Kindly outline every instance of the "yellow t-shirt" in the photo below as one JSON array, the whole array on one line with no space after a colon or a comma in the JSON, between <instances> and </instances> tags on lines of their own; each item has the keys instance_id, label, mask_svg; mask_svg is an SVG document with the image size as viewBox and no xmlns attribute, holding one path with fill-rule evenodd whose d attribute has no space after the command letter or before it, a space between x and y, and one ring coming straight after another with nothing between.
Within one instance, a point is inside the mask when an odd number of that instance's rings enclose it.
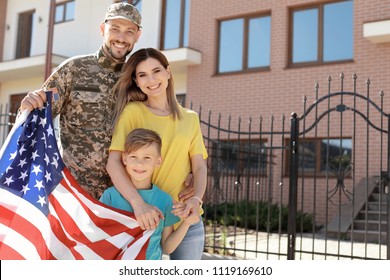
<instances>
[{"instance_id":1,"label":"yellow t-shirt","mask_svg":"<svg viewBox=\"0 0 390 280\"><path fill-rule=\"evenodd\" d=\"M155 170L152 180L152 182L160 187L164 191L170 194L173 199L178 200L178 194L185 188L184 183L191 169L191 164L190 160L193 155L200 154L206 159L208 155L204 143L200 127L199 118L196 112L185 108L180 107L183 118L174 120L171 116L159 116L154 114L141 102L130 102L124 109L119 119L113 134L110 150L124 151L124 147L125 139L129 132L136 128L146 128L156 131L160 136L162 140L162 155L163 161L161 166Z\"/></svg>"}]
</instances>

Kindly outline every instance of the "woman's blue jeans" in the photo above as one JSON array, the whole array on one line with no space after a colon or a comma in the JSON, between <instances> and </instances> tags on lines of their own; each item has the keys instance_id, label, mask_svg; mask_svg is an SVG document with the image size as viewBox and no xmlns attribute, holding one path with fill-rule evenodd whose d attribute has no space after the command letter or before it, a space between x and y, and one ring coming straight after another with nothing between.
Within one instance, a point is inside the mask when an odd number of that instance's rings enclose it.
<instances>
[{"instance_id":1,"label":"woman's blue jeans","mask_svg":"<svg viewBox=\"0 0 390 280\"><path fill-rule=\"evenodd\" d=\"M201 217L199 222L190 226L186 235L180 244L173 253L170 254L170 260L201 260L204 248L205 233L202 219Z\"/></svg>"}]
</instances>

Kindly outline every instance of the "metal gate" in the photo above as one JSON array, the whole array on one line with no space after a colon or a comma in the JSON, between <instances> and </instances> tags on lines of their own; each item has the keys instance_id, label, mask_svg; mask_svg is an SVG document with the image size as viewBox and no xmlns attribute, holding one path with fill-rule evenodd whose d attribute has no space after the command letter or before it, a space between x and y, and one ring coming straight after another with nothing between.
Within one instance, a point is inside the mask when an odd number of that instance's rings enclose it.
<instances>
[{"instance_id":1,"label":"metal gate","mask_svg":"<svg viewBox=\"0 0 390 280\"><path fill-rule=\"evenodd\" d=\"M376 96L370 96L370 80L364 84L365 96L357 92L357 76L353 76L353 91L344 91L344 76L340 75L341 91L331 92L332 78L328 79L327 93L319 98L319 84L315 88L314 102L308 107L309 98L303 97L303 114L292 113L289 125L284 115L279 120L273 116L266 121L261 117L243 122L240 118L234 122L230 117L224 120L220 115L215 119L210 111L205 121L199 109L206 145L209 152L209 176L204 219L206 226L206 251L238 258L253 259L390 259L389 200L388 190L389 176L389 116L383 109L385 102L383 92Z\"/></svg>"}]
</instances>

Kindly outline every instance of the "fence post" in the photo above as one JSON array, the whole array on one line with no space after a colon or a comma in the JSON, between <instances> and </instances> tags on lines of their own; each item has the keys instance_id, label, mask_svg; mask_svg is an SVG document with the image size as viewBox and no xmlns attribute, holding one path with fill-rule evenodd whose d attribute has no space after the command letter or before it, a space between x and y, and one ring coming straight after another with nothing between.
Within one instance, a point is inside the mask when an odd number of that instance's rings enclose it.
<instances>
[{"instance_id":1,"label":"fence post","mask_svg":"<svg viewBox=\"0 0 390 280\"><path fill-rule=\"evenodd\" d=\"M290 158L289 191L288 217L288 241L287 260L294 260L295 258L296 227L297 207L297 196L298 174L298 150L299 128L299 121L296 113L292 113L291 118L290 142L289 147Z\"/></svg>"},{"instance_id":2,"label":"fence post","mask_svg":"<svg viewBox=\"0 0 390 280\"><path fill-rule=\"evenodd\" d=\"M387 223L386 240L387 248L387 258L389 261L390 257L390 188L389 184L390 172L390 119L388 116L387 120L388 122L387 135L387 171L386 178L385 182L387 183L384 187L384 191L387 198L387 205L386 209Z\"/></svg>"}]
</instances>

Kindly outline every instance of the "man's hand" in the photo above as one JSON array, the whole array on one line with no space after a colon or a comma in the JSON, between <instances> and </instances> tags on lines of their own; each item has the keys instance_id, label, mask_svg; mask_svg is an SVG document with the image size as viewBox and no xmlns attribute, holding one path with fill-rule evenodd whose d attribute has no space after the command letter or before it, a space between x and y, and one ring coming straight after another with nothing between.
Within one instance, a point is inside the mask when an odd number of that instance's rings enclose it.
<instances>
[{"instance_id":1,"label":"man's hand","mask_svg":"<svg viewBox=\"0 0 390 280\"><path fill-rule=\"evenodd\" d=\"M21 102L21 108L20 106L21 111L27 109L30 111L37 108L42 108L47 99L45 91L41 90L37 90L30 92L25 96Z\"/></svg>"},{"instance_id":2,"label":"man's hand","mask_svg":"<svg viewBox=\"0 0 390 280\"><path fill-rule=\"evenodd\" d=\"M149 205L150 204L142 203L144 204L136 208L134 208L134 213L137 221L139 225L142 230L147 230L152 229L150 230L156 229L160 221L160 219L164 219L164 215L163 214L157 207Z\"/></svg>"},{"instance_id":3,"label":"man's hand","mask_svg":"<svg viewBox=\"0 0 390 280\"><path fill-rule=\"evenodd\" d=\"M194 196L193 175L192 173L189 173L184 184L185 184L186 188L182 191L179 193L178 197L180 202L185 202L190 198Z\"/></svg>"}]
</instances>

